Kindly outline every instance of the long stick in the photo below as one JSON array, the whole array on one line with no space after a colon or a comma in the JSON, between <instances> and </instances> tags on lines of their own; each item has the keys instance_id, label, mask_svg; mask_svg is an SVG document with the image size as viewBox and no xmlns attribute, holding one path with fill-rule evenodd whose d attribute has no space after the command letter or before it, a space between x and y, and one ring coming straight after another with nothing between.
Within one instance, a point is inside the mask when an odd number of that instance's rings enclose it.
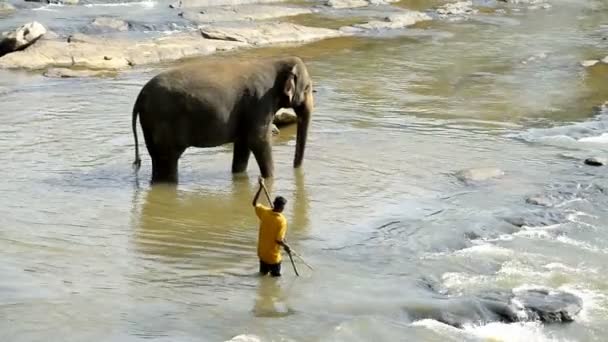
<instances>
[{"instance_id":1,"label":"long stick","mask_svg":"<svg viewBox=\"0 0 608 342\"><path fill-rule=\"evenodd\" d=\"M261 184L262 187L267 198L267 200L271 208L274 209L274 207L270 196L269 193L264 184ZM296 276L299 276L295 263L293 259L291 251L287 252L287 253L289 257Z\"/></svg>"},{"instance_id":2,"label":"long stick","mask_svg":"<svg viewBox=\"0 0 608 342\"><path fill-rule=\"evenodd\" d=\"M289 254L288 255L290 259L292 265L295 273L297 277L298 275L299 277L299 274L296 267L295 263L293 259L291 251L287 253Z\"/></svg>"},{"instance_id":3,"label":"long stick","mask_svg":"<svg viewBox=\"0 0 608 342\"><path fill-rule=\"evenodd\" d=\"M302 256L298 255L300 254L296 252L292 250L292 251L296 256L297 257L301 260L301 262L305 264L310 270L314 270L314 268L305 261L302 257Z\"/></svg>"}]
</instances>

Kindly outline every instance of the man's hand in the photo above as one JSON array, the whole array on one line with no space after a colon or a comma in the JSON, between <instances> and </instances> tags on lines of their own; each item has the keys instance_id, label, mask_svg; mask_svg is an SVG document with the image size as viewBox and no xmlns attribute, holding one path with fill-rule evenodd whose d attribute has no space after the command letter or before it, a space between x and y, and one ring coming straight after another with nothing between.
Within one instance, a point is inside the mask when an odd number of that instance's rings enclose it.
<instances>
[{"instance_id":1,"label":"man's hand","mask_svg":"<svg viewBox=\"0 0 608 342\"><path fill-rule=\"evenodd\" d=\"M264 180L265 179L261 176L259 176L258 179L258 185L259 183L260 187L263 187L265 185Z\"/></svg>"},{"instance_id":2,"label":"man's hand","mask_svg":"<svg viewBox=\"0 0 608 342\"><path fill-rule=\"evenodd\" d=\"M291 247L290 249L289 245L285 244L283 246L286 253L290 254L291 252Z\"/></svg>"}]
</instances>

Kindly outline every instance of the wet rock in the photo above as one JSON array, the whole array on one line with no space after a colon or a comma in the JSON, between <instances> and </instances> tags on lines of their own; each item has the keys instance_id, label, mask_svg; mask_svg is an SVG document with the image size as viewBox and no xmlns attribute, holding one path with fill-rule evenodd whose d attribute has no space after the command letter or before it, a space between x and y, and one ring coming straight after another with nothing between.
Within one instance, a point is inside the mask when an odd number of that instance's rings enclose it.
<instances>
[{"instance_id":1,"label":"wet rock","mask_svg":"<svg viewBox=\"0 0 608 342\"><path fill-rule=\"evenodd\" d=\"M498 168L492 167L487 167L485 168L477 168L462 170L456 173L456 177L460 180L464 182L479 182L501 177L504 176L504 172Z\"/></svg>"},{"instance_id":2,"label":"wet rock","mask_svg":"<svg viewBox=\"0 0 608 342\"><path fill-rule=\"evenodd\" d=\"M48 0L49 3L61 4L66 5L77 5L79 2L79 0Z\"/></svg>"},{"instance_id":3,"label":"wet rock","mask_svg":"<svg viewBox=\"0 0 608 342\"><path fill-rule=\"evenodd\" d=\"M51 68L46 71L42 74L46 77L53 78L74 78L93 77L108 76L113 75L116 73L111 71L105 70L77 70L66 68Z\"/></svg>"},{"instance_id":4,"label":"wet rock","mask_svg":"<svg viewBox=\"0 0 608 342\"><path fill-rule=\"evenodd\" d=\"M16 9L14 6L7 2L0 2L0 15L5 14L12 13L16 11Z\"/></svg>"},{"instance_id":5,"label":"wet rock","mask_svg":"<svg viewBox=\"0 0 608 342\"><path fill-rule=\"evenodd\" d=\"M213 27L209 26L200 28L203 37L210 39L241 42L257 46L284 43L304 43L338 36L342 35L341 31L323 28L309 27L288 23L260 23L247 26L229 27Z\"/></svg>"},{"instance_id":6,"label":"wet rock","mask_svg":"<svg viewBox=\"0 0 608 342\"><path fill-rule=\"evenodd\" d=\"M432 18L426 14L421 12L413 11L405 11L407 12L391 15L385 18L381 21L371 21L367 23L363 24L358 24L351 26L357 29L368 30L394 29L398 29L413 25L419 22L428 20L432 20Z\"/></svg>"},{"instance_id":7,"label":"wet rock","mask_svg":"<svg viewBox=\"0 0 608 342\"><path fill-rule=\"evenodd\" d=\"M526 199L526 203L539 206L549 207L553 205L553 202L548 198L541 195L534 195L536 196L531 196L527 198Z\"/></svg>"},{"instance_id":8,"label":"wet rock","mask_svg":"<svg viewBox=\"0 0 608 342\"><path fill-rule=\"evenodd\" d=\"M337 9L344 9L357 8L369 6L386 5L392 3L398 2L400 0L326 0L323 5Z\"/></svg>"},{"instance_id":9,"label":"wet rock","mask_svg":"<svg viewBox=\"0 0 608 342\"><path fill-rule=\"evenodd\" d=\"M33 44L46 33L46 27L35 21L26 24L5 35L0 41L0 57L13 52L23 50Z\"/></svg>"},{"instance_id":10,"label":"wet rock","mask_svg":"<svg viewBox=\"0 0 608 342\"><path fill-rule=\"evenodd\" d=\"M515 292L515 296L510 302L516 302L523 307L527 315L527 320L531 320L540 321L546 323L557 323L574 321L574 317L582 310L582 300L573 294L561 291L552 291L545 289L528 289L530 290L519 291Z\"/></svg>"},{"instance_id":11,"label":"wet rock","mask_svg":"<svg viewBox=\"0 0 608 342\"><path fill-rule=\"evenodd\" d=\"M449 3L437 9L436 12L440 17L455 16L462 16L467 15L474 14L478 12L477 10L473 8L473 4L472 1L462 1L454 3Z\"/></svg>"},{"instance_id":12,"label":"wet rock","mask_svg":"<svg viewBox=\"0 0 608 342\"><path fill-rule=\"evenodd\" d=\"M469 324L487 324L493 322L513 323L517 322L538 321L545 323L563 323L573 321L575 316L582 310L582 299L570 293L559 291L552 291L544 289L527 289L529 290L505 291L486 291L477 295L451 296L441 296L436 300L431 300L424 303L419 302L407 304L404 308L411 320L432 319L459 328Z\"/></svg>"},{"instance_id":13,"label":"wet rock","mask_svg":"<svg viewBox=\"0 0 608 342\"><path fill-rule=\"evenodd\" d=\"M353 8L364 7L369 5L369 2L365 0L329 0L325 2L326 6L338 9Z\"/></svg>"},{"instance_id":14,"label":"wet rock","mask_svg":"<svg viewBox=\"0 0 608 342\"><path fill-rule=\"evenodd\" d=\"M285 108L287 109L281 109L276 113L274 117L273 122L277 127L281 127L289 125L294 124L297 122L297 116L293 110L294 109L289 109Z\"/></svg>"},{"instance_id":15,"label":"wet rock","mask_svg":"<svg viewBox=\"0 0 608 342\"><path fill-rule=\"evenodd\" d=\"M244 5L240 6L221 6L205 8L203 11L187 11L180 13L180 16L188 20L199 23L210 23L232 21L242 21L263 20L281 17L286 17L312 13L310 9L298 7L275 6L269 5Z\"/></svg>"},{"instance_id":16,"label":"wet rock","mask_svg":"<svg viewBox=\"0 0 608 342\"><path fill-rule=\"evenodd\" d=\"M595 65L599 63L601 61L597 60L584 60L586 61L582 61L581 64L584 67L590 67Z\"/></svg>"},{"instance_id":17,"label":"wet rock","mask_svg":"<svg viewBox=\"0 0 608 342\"><path fill-rule=\"evenodd\" d=\"M608 158L598 157L590 157L592 158L588 158L583 162L587 165L594 166L603 166L608 164Z\"/></svg>"},{"instance_id":18,"label":"wet rock","mask_svg":"<svg viewBox=\"0 0 608 342\"><path fill-rule=\"evenodd\" d=\"M94 19L92 23L93 26L98 28L107 29L118 31L128 31L130 27L128 23L122 20L114 18L108 17L99 17Z\"/></svg>"},{"instance_id":19,"label":"wet rock","mask_svg":"<svg viewBox=\"0 0 608 342\"><path fill-rule=\"evenodd\" d=\"M231 6L251 4L256 4L278 2L283 0L178 0L168 6L171 8L190 8L220 6Z\"/></svg>"}]
</instances>

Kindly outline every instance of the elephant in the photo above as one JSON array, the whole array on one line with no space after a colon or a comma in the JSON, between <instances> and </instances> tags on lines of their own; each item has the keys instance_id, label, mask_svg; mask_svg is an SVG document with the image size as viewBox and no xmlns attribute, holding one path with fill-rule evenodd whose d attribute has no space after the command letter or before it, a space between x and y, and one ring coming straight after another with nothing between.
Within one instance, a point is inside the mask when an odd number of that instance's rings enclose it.
<instances>
[{"instance_id":1,"label":"elephant","mask_svg":"<svg viewBox=\"0 0 608 342\"><path fill-rule=\"evenodd\" d=\"M213 147L233 142L232 173L241 173L246 171L251 152L257 161L262 178L274 177L274 166L271 148L272 124L275 113L282 108L293 108L297 118L297 130L295 154L293 166L299 169L303 160L310 120L314 105L312 80L302 59L296 56L276 58L242 59L232 58L193 61L162 72L152 78L143 86L134 104L132 115L132 126L135 143L135 159L133 163L136 173L141 166L136 126L138 113L146 145L152 161L152 183L178 183L178 160L188 147Z\"/></svg>"}]
</instances>

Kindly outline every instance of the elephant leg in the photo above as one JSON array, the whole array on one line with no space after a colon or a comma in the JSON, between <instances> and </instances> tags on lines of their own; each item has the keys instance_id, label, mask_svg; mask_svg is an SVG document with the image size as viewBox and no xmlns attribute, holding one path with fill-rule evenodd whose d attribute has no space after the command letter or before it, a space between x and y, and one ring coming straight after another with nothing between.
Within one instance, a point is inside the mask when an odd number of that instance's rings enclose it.
<instances>
[{"instance_id":1,"label":"elephant leg","mask_svg":"<svg viewBox=\"0 0 608 342\"><path fill-rule=\"evenodd\" d=\"M174 150L169 150L162 153L158 153L152 156L152 183L178 183L178 162L181 155L185 149L172 149Z\"/></svg>"},{"instance_id":2,"label":"elephant leg","mask_svg":"<svg viewBox=\"0 0 608 342\"><path fill-rule=\"evenodd\" d=\"M260 141L262 142L257 142L251 145L251 149L255 157L257 162L260 169L261 174L263 178L268 178L273 177L274 169L271 146L268 141Z\"/></svg>"},{"instance_id":3,"label":"elephant leg","mask_svg":"<svg viewBox=\"0 0 608 342\"><path fill-rule=\"evenodd\" d=\"M234 143L233 159L232 164L232 173L241 173L246 171L248 164L249 159L251 152L246 142L238 138Z\"/></svg>"}]
</instances>

